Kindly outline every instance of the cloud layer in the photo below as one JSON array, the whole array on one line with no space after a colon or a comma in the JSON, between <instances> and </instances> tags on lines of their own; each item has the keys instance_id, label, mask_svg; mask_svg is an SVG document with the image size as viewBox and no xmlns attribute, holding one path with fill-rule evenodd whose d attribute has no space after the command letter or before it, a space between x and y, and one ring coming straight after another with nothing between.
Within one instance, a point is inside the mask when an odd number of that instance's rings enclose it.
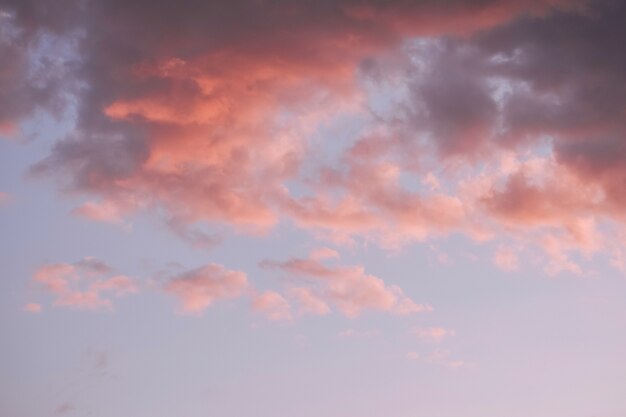
<instances>
[{"instance_id":1,"label":"cloud layer","mask_svg":"<svg viewBox=\"0 0 626 417\"><path fill-rule=\"evenodd\" d=\"M621 1L436 1L207 2L182 2L63 1L63 7L51 8L46 1L0 2L0 52L9 58L0 75L0 132L3 137L19 136L19 125L44 110L75 124L68 135L57 140L49 154L32 167L31 175L56 178L62 191L88 198L73 213L96 221L120 222L132 214L154 209L173 232L196 247L218 245L221 237L201 232L195 226L259 234L268 232L283 221L311 232L313 238L344 245L362 240L395 250L409 243L460 233L478 242L496 241L495 265L508 271L519 268L517 251L539 252L547 273L584 273L576 255L588 256L623 243L626 202L626 61L623 52L625 6ZM275 318L303 314L327 314L333 306L350 317L366 309L409 313L427 309L357 266L329 266L337 254L326 249L303 259L264 263L266 267L315 281L315 285L290 288L288 293L259 292L252 301L254 309ZM182 312L199 313L218 299L238 297L248 288L245 274L210 264L172 279L163 289L179 298ZM36 273L36 281L56 295L56 304L108 309L111 301L100 297L124 285L118 276L78 291L70 288L83 266L55 263ZM614 250L612 265L620 267L623 254Z\"/></svg>"}]
</instances>

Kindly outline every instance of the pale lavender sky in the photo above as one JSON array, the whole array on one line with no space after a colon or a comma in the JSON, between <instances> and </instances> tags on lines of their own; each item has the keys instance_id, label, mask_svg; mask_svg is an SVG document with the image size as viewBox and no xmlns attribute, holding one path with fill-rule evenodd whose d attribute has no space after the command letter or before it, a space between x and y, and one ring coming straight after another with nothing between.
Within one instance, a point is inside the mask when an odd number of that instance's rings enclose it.
<instances>
[{"instance_id":1,"label":"pale lavender sky","mask_svg":"<svg viewBox=\"0 0 626 417\"><path fill-rule=\"evenodd\" d=\"M464 1L223 1L203 2L64 0L53 6L45 0L0 0L0 417L90 416L219 417L626 417L626 59L624 55L626 9L622 1L514 0Z\"/></svg>"}]
</instances>

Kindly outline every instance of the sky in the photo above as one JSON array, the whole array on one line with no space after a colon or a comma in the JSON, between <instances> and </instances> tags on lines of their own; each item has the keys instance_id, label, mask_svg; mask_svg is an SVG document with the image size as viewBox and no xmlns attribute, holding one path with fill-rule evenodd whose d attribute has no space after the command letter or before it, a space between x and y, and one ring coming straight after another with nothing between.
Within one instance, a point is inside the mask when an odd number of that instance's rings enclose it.
<instances>
[{"instance_id":1,"label":"sky","mask_svg":"<svg viewBox=\"0 0 626 417\"><path fill-rule=\"evenodd\" d=\"M626 2L619 0L210 0L0 0L0 415L4 417L93 416L210 417L626 417L626 15Z\"/></svg>"}]
</instances>

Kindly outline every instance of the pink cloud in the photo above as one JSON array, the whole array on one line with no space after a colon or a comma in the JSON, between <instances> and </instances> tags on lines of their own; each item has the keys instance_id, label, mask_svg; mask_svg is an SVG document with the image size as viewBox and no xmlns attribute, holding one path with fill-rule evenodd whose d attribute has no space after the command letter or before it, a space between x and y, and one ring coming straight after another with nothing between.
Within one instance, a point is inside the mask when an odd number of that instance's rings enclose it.
<instances>
[{"instance_id":1,"label":"pink cloud","mask_svg":"<svg viewBox=\"0 0 626 417\"><path fill-rule=\"evenodd\" d=\"M284 320L288 321L292 319L291 306L285 298L275 291L267 290L253 297L252 304L252 308L253 310L266 316L269 320L276 321L280 321Z\"/></svg>"},{"instance_id":2,"label":"pink cloud","mask_svg":"<svg viewBox=\"0 0 626 417\"><path fill-rule=\"evenodd\" d=\"M314 250L310 253L309 257L314 260L333 259L338 259L340 256L338 252L332 249L326 247L322 247Z\"/></svg>"},{"instance_id":3,"label":"pink cloud","mask_svg":"<svg viewBox=\"0 0 626 417\"><path fill-rule=\"evenodd\" d=\"M568 254L579 250L587 255L607 246L607 236L597 226L605 221L623 229L625 221L625 170L623 64L610 57L621 56L612 34L623 34L622 8L577 1L556 0L502 1L343 3L322 4L294 1L288 12L276 5L225 6L217 11L207 5L187 8L164 3L132 6L104 5L87 19L83 8L62 18L54 13L39 23L22 10L8 11L7 23L17 35L3 49L11 64L5 74L12 87L0 97L0 126L13 126L37 108L55 108L62 91L75 91L79 117L71 134L57 143L50 154L32 168L32 174L60 176L65 191L96 198L75 209L73 213L95 220L115 222L136 211L153 210L163 214L172 231L194 246L211 246L218 240L192 230L195 224L226 225L255 234L266 232L281 221L291 222L324 239L345 243L361 239L394 250L409 243L452 234L464 234L477 241L489 239L518 242L543 250L552 271L577 271ZM44 36L68 36L73 31L85 34L80 44L99 44L72 65L60 65L39 83L30 82L28 53ZM343 118L358 119L359 131L331 147L317 136ZM535 236L554 232L559 235L561 250ZM393 95L388 111L378 112L379 92ZM355 282L375 293L376 281L365 274ZM334 288L335 303L351 309L340 288ZM134 54L121 54L118 47L133 38ZM597 44L606 45L611 51L597 58ZM494 165L492 156L504 153L510 158ZM335 255L312 254L313 262ZM337 147L338 157L327 157L328 149ZM402 311L417 309L404 300ZM62 68L76 68L69 78ZM18 30L33 24L40 30ZM561 28L557 37L549 25ZM531 154L536 161L519 161ZM163 22L162 15L177 17Z\"/></svg>"},{"instance_id":4,"label":"pink cloud","mask_svg":"<svg viewBox=\"0 0 626 417\"><path fill-rule=\"evenodd\" d=\"M446 329L441 327L431 327L429 328L416 328L412 330L412 333L416 335L421 341L429 343L438 343L442 341L447 338L455 335L455 331L450 329Z\"/></svg>"},{"instance_id":5,"label":"pink cloud","mask_svg":"<svg viewBox=\"0 0 626 417\"><path fill-rule=\"evenodd\" d=\"M86 59L96 59L101 64L95 73L87 61L81 75L92 88L86 92L78 128L86 134L60 142L51 156L36 166L34 172L62 172L74 177L69 187L101 196L103 203L88 202L75 210L77 214L102 221L117 221L126 214L143 207L162 207L171 215L193 223L199 221L221 222L255 230L270 228L283 215L293 215L300 223L364 222L377 213L351 213L349 199L342 203L343 212L327 213L320 206L310 220L298 201L287 202L285 181L295 178L308 149L307 136L338 113L362 111L360 104L364 94L354 74L365 61L380 54L395 55L406 36L467 33L497 25L528 11L543 13L557 7L569 8L569 2L545 1L519 3L508 1L472 6L466 2L444 6L413 4L320 7L304 2L295 2L291 13L284 13L273 6L248 6L255 11L228 6L221 10L229 18L243 14L231 22L240 34L235 38L221 27L222 18L212 9L203 7L170 9L169 5L150 5L150 14L180 15L180 21L197 22L202 29L193 37L182 36L177 24L161 25L158 19L147 19L151 26L146 33L158 33L162 36L136 36L137 23L146 24L145 12L129 6L122 19L114 6L106 6L90 17L90 29L106 28L107 37L98 39L100 47ZM382 195L378 205L400 218L405 227L414 220L455 223L460 207L453 197L439 196L423 203L411 195L405 208L399 201L406 195ZM114 51L124 39L137 39L136 56L125 62ZM161 44L169 36L195 53L179 54L180 48ZM482 120L460 127L483 134ZM246 20L254 14L257 26L253 32ZM81 26L83 19L67 22L67 27ZM364 177L367 171L381 171L375 165L357 174ZM426 226L421 224L419 234L424 235ZM92 123L96 115L103 124ZM92 31L86 29L85 36L90 39ZM291 36L283 37L285 26ZM467 19L469 10L475 18Z\"/></svg>"},{"instance_id":6,"label":"pink cloud","mask_svg":"<svg viewBox=\"0 0 626 417\"><path fill-rule=\"evenodd\" d=\"M8 203L11 199L11 195L5 192L0 192L0 206Z\"/></svg>"},{"instance_id":7,"label":"pink cloud","mask_svg":"<svg viewBox=\"0 0 626 417\"><path fill-rule=\"evenodd\" d=\"M0 123L0 135L4 137L11 137L16 133L17 129L17 128L14 123L6 122L4 123Z\"/></svg>"},{"instance_id":8,"label":"pink cloud","mask_svg":"<svg viewBox=\"0 0 626 417\"><path fill-rule=\"evenodd\" d=\"M215 302L219 300L236 298L242 295L248 288L248 281L245 273L238 271L229 270L221 265L211 263L201 267L187 271L172 278L163 286L163 290L177 298L179 300L181 312L185 314L199 315Z\"/></svg>"},{"instance_id":9,"label":"pink cloud","mask_svg":"<svg viewBox=\"0 0 626 417\"><path fill-rule=\"evenodd\" d=\"M62 263L45 265L39 268L33 276L33 280L40 286L54 296L54 305L76 309L97 310L103 309L108 310L114 309L112 299L137 292L139 287L134 280L126 276L118 275L106 277L112 273L113 269L98 259L89 257L72 264Z\"/></svg>"},{"instance_id":10,"label":"pink cloud","mask_svg":"<svg viewBox=\"0 0 626 417\"><path fill-rule=\"evenodd\" d=\"M329 314L331 310L327 303L322 298L317 295L309 288L292 288L289 292L292 297L296 300L300 306L300 311L302 314L323 315Z\"/></svg>"},{"instance_id":11,"label":"pink cloud","mask_svg":"<svg viewBox=\"0 0 626 417\"><path fill-rule=\"evenodd\" d=\"M295 277L314 279L313 283L323 300L331 302L343 313L349 317L356 317L364 310L377 310L390 312L401 315L430 311L431 307L427 305L417 304L403 293L400 287L393 285L387 285L380 278L366 274L362 266L327 266L314 259L299 259L295 258L284 262L277 262L265 261L260 265L266 268L282 270ZM311 295L310 290L307 295Z\"/></svg>"},{"instance_id":12,"label":"pink cloud","mask_svg":"<svg viewBox=\"0 0 626 417\"><path fill-rule=\"evenodd\" d=\"M101 203L87 202L71 211L74 214L91 220L112 223L117 223L121 222L124 212L123 208L118 203L110 201L99 202Z\"/></svg>"},{"instance_id":13,"label":"pink cloud","mask_svg":"<svg viewBox=\"0 0 626 417\"><path fill-rule=\"evenodd\" d=\"M42 307L40 304L36 303L28 303L23 306L24 311L31 313L39 313L42 311Z\"/></svg>"},{"instance_id":14,"label":"pink cloud","mask_svg":"<svg viewBox=\"0 0 626 417\"><path fill-rule=\"evenodd\" d=\"M568 249L567 242L554 236L548 235L541 239L540 243L550 259L545 267L545 271L550 275L554 275L562 271L566 271L580 276L583 272L582 268L576 262L575 263L567 253Z\"/></svg>"},{"instance_id":15,"label":"pink cloud","mask_svg":"<svg viewBox=\"0 0 626 417\"><path fill-rule=\"evenodd\" d=\"M128 294L137 293L139 289L137 285L134 280L126 276L122 275L117 275L104 280L97 281L93 284L92 288L97 291L111 291L119 296Z\"/></svg>"},{"instance_id":16,"label":"pink cloud","mask_svg":"<svg viewBox=\"0 0 626 417\"><path fill-rule=\"evenodd\" d=\"M499 247L495 252L493 257L493 261L496 266L501 269L505 271L513 271L517 270L519 266L518 257L516 253L512 248L506 247Z\"/></svg>"},{"instance_id":17,"label":"pink cloud","mask_svg":"<svg viewBox=\"0 0 626 417\"><path fill-rule=\"evenodd\" d=\"M320 195L298 199L288 198L281 200L282 208L300 225L306 228L318 229L358 236L376 236L388 246L396 246L407 241L423 240L431 236L445 234L453 230L467 228L468 219L461 200L457 196L440 193L423 193L406 190L401 184L402 165L380 160L380 156L393 149L394 142L387 143L387 150L372 154L361 150L362 145L378 138L365 137L352 148L345 151L342 169L326 167L320 172L317 185ZM334 199L328 196L331 192L337 195Z\"/></svg>"}]
</instances>

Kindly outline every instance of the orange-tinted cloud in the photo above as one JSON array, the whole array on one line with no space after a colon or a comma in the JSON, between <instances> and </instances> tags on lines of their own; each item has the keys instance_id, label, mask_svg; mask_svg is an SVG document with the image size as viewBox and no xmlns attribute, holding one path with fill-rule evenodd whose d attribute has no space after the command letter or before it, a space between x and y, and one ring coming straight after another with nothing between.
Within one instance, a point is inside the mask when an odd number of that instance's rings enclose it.
<instances>
[{"instance_id":1,"label":"orange-tinted cloud","mask_svg":"<svg viewBox=\"0 0 626 417\"><path fill-rule=\"evenodd\" d=\"M625 7L618 1L507 0L431 2L392 1L276 2L237 1L219 5L190 3L99 1L46 14L45 1L8 2L4 16L9 28L1 44L12 61L1 79L12 87L0 99L0 126L13 126L38 107L52 108L61 86L78 84L89 88L66 88L76 104L76 125L69 135L57 142L48 156L34 166L31 173L61 178L63 190L97 197L74 210L75 214L101 221L118 222L134 211L157 210L177 235L195 246L211 246L220 239L193 229L196 224L227 225L253 233L267 232L280 221L292 222L318 236L341 244L363 238L389 248L458 232L480 241L505 237L539 247L556 267L549 269L575 271L567 252L594 253L610 239L601 229L604 221L623 229L625 220L625 63L623 51ZM44 34L53 34L68 47L63 65L35 84L23 77L33 58L31 45ZM513 154L516 162L493 171L494 155ZM345 132L335 129L343 119L356 120ZM546 234L557 235L558 244L545 239ZM26 91L17 101L13 87Z\"/></svg>"},{"instance_id":2,"label":"orange-tinted cloud","mask_svg":"<svg viewBox=\"0 0 626 417\"><path fill-rule=\"evenodd\" d=\"M285 180L293 178L306 149L305 137L321 122L342 109L353 109L362 96L354 74L365 58L398 47L407 36L468 33L503 23L526 11L542 13L554 7L569 6L567 1L495 1L476 4L462 0L448 4L396 2L387 6L373 2L289 3L289 7L243 2L217 8L206 5L184 5L174 8L164 2L131 5L115 1L96 3L85 8L85 18L72 23L87 26L82 48L90 48L81 77L91 88L81 96L77 132L57 145L51 156L37 165L35 172L62 171L74 177L69 187L101 193L106 201L100 206L89 203L76 212L95 219L110 220L138 207L162 205L174 216L190 223L201 220L224 222L250 228L266 228L275 223L280 215L273 206L275 200L282 200ZM15 25L38 13L41 5L33 0L28 7L15 7ZM55 15L41 25L65 22L72 16ZM134 39L135 45L129 52L120 47L125 39ZM463 108L487 114L490 110L477 105ZM468 131L469 123L455 129ZM137 33L138 22L144 29ZM440 94L435 85L433 94Z\"/></svg>"},{"instance_id":3,"label":"orange-tinted cloud","mask_svg":"<svg viewBox=\"0 0 626 417\"><path fill-rule=\"evenodd\" d=\"M109 266L94 258L89 257L72 264L65 263L49 264L40 267L33 276L33 281L39 286L54 296L54 305L76 309L93 310L113 310L113 299L126 295L138 292L139 288L135 280L123 275L111 275L114 271ZM35 304L28 304L35 307Z\"/></svg>"},{"instance_id":4,"label":"orange-tinted cloud","mask_svg":"<svg viewBox=\"0 0 626 417\"><path fill-rule=\"evenodd\" d=\"M256 312L263 314L270 320L275 321L287 320L287 321L292 319L291 307L287 300L277 292L269 290L254 296L252 300L252 309Z\"/></svg>"},{"instance_id":5,"label":"orange-tinted cloud","mask_svg":"<svg viewBox=\"0 0 626 417\"><path fill-rule=\"evenodd\" d=\"M177 298L180 304L180 311L185 314L200 315L210 306L215 302L222 299L230 299L240 297L248 288L248 281L245 273L238 271L229 270L221 265L211 263L198 268L187 271L176 276L171 279L163 286L163 290Z\"/></svg>"},{"instance_id":6,"label":"orange-tinted cloud","mask_svg":"<svg viewBox=\"0 0 626 417\"><path fill-rule=\"evenodd\" d=\"M349 317L355 317L359 315L365 310L374 310L385 311L401 315L430 311L431 307L427 305L417 304L405 295L400 287L393 285L387 285L380 278L366 274L362 266L328 266L315 259L302 259L294 258L284 262L265 261L261 264L264 268L281 270L294 277L304 280L310 280L312 286L318 294L315 298L316 311L324 312L326 302L332 303L344 314ZM305 298L305 303L313 304L312 292L307 290L305 295L300 288L295 295L301 300Z\"/></svg>"}]
</instances>

